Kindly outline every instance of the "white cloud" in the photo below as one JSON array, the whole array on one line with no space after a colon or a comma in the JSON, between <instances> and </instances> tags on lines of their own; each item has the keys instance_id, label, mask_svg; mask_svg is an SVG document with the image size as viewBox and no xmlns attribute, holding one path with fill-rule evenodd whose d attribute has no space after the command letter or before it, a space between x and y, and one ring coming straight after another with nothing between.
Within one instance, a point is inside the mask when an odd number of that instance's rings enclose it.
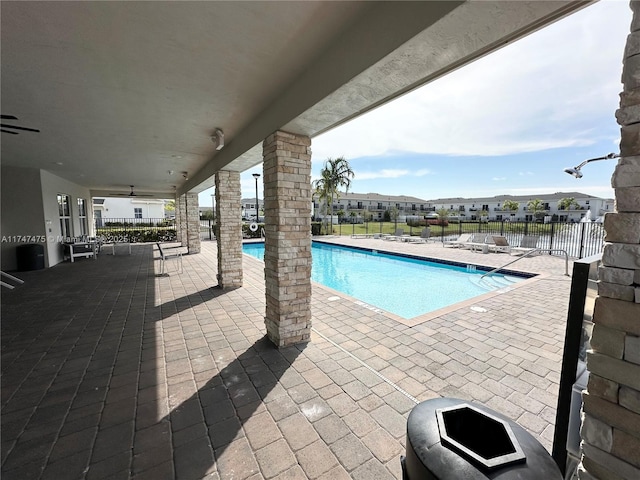
<instances>
[{"instance_id":1,"label":"white cloud","mask_svg":"<svg viewBox=\"0 0 640 480\"><path fill-rule=\"evenodd\" d=\"M356 171L354 179L357 180L368 180L384 178L398 178L407 176L420 177L431 174L431 171L427 169L420 169L416 171L408 169L382 169L377 171L361 172Z\"/></svg>"},{"instance_id":2,"label":"white cloud","mask_svg":"<svg viewBox=\"0 0 640 480\"><path fill-rule=\"evenodd\" d=\"M519 175L522 176L533 176L534 174L534 173L530 171L527 171L523 172L519 172Z\"/></svg>"},{"instance_id":3,"label":"white cloud","mask_svg":"<svg viewBox=\"0 0 640 480\"><path fill-rule=\"evenodd\" d=\"M612 135L617 138L620 134L602 130L601 120L608 117L614 125L613 113L617 107L620 84L621 60L631 15L627 1L602 1L425 86L315 139L313 144L314 158L342 155L349 159L367 156L382 156L398 151L447 155L502 155L558 148L587 146Z\"/></svg>"},{"instance_id":4,"label":"white cloud","mask_svg":"<svg viewBox=\"0 0 640 480\"><path fill-rule=\"evenodd\" d=\"M505 177L493 177L492 180L495 181L505 181L508 179Z\"/></svg>"},{"instance_id":5,"label":"white cloud","mask_svg":"<svg viewBox=\"0 0 640 480\"><path fill-rule=\"evenodd\" d=\"M378 171L372 172L368 172L356 173L355 177L358 180L368 180L382 178L397 178L405 176L411 172L409 170L399 169L383 169Z\"/></svg>"}]
</instances>

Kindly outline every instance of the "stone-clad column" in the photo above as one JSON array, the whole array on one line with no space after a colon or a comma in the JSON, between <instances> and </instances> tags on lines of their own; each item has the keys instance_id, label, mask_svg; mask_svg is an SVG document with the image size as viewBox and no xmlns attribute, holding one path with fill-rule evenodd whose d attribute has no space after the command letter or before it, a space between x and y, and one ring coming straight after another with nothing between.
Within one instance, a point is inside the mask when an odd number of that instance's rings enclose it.
<instances>
[{"instance_id":1,"label":"stone-clad column","mask_svg":"<svg viewBox=\"0 0 640 480\"><path fill-rule=\"evenodd\" d=\"M183 246L187 246L187 232L186 195L182 195L176 198L176 229L177 239L181 244Z\"/></svg>"},{"instance_id":2,"label":"stone-clad column","mask_svg":"<svg viewBox=\"0 0 640 480\"><path fill-rule=\"evenodd\" d=\"M311 325L311 193L310 174L311 158L309 137L277 131L263 141L263 166L265 225L265 259L266 313L265 321L268 337L278 347L309 341Z\"/></svg>"},{"instance_id":3,"label":"stone-clad column","mask_svg":"<svg viewBox=\"0 0 640 480\"><path fill-rule=\"evenodd\" d=\"M193 254L200 253L201 248L200 243L199 206L198 193L187 193L176 198L176 229L177 239L182 245L187 247L189 254Z\"/></svg>"},{"instance_id":4,"label":"stone-clad column","mask_svg":"<svg viewBox=\"0 0 640 480\"><path fill-rule=\"evenodd\" d=\"M218 257L218 287L228 289L241 287L243 278L242 265L242 226L240 172L221 170L215 175L216 199L216 216L218 227L216 234Z\"/></svg>"},{"instance_id":5,"label":"stone-clad column","mask_svg":"<svg viewBox=\"0 0 640 480\"><path fill-rule=\"evenodd\" d=\"M200 243L200 229L199 206L198 193L188 193L185 195L186 207L186 244L189 254L195 254L200 253L201 248Z\"/></svg>"},{"instance_id":6,"label":"stone-clad column","mask_svg":"<svg viewBox=\"0 0 640 480\"><path fill-rule=\"evenodd\" d=\"M604 479L640 479L640 2L631 1L631 5L634 15L624 55L623 88L619 109L616 116L621 127L620 159L612 179L616 200L616 211L605 215L606 242L599 274L598 290L593 317L594 327L591 344L592 348L587 360L590 377L587 390L583 396L584 415L581 433L583 449L579 478L583 480Z\"/></svg>"}]
</instances>

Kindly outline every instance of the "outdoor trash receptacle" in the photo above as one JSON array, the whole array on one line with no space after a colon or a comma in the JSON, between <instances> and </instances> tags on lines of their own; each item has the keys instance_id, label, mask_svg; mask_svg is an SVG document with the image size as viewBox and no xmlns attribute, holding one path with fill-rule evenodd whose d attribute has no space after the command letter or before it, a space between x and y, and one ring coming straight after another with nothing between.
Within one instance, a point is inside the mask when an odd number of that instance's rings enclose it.
<instances>
[{"instance_id":1,"label":"outdoor trash receptacle","mask_svg":"<svg viewBox=\"0 0 640 480\"><path fill-rule=\"evenodd\" d=\"M25 244L17 246L16 249L17 271L23 271L38 270L44 268L44 247L42 244Z\"/></svg>"},{"instance_id":2,"label":"outdoor trash receptacle","mask_svg":"<svg viewBox=\"0 0 640 480\"><path fill-rule=\"evenodd\" d=\"M402 460L403 480L454 479L474 479L562 480L562 474L548 452L535 438L516 423L483 405L452 398L440 398L419 403L410 413L407 425L406 455Z\"/></svg>"}]
</instances>

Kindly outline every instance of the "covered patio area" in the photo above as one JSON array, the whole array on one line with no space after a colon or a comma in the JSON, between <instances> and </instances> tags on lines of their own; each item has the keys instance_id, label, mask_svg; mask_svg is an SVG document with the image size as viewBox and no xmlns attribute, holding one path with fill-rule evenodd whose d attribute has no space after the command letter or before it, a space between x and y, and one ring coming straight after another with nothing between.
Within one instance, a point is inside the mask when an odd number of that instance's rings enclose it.
<instances>
[{"instance_id":1,"label":"covered patio area","mask_svg":"<svg viewBox=\"0 0 640 480\"><path fill-rule=\"evenodd\" d=\"M455 307L411 328L388 315L368 309L351 299L313 282L311 343L277 349L266 339L264 325L264 263L243 254L244 287L231 290L214 289L217 264L216 242L203 242L201 254L185 256L183 274L169 266L169 276L160 276L158 253L151 245L134 245L131 256L100 255L98 259L59 264L49 269L21 274L26 283L2 296L2 472L6 479L113 478L160 479L239 478L293 478L370 479L401 478L400 456L404 453L406 418L416 402L442 395L479 401L517 421L551 450L569 285L562 259L545 256L522 260L520 269L549 274L543 279L476 303L486 312ZM435 244L419 245L397 244L410 253L499 266L505 257L451 250ZM373 240L350 240L368 247Z\"/></svg>"}]
</instances>

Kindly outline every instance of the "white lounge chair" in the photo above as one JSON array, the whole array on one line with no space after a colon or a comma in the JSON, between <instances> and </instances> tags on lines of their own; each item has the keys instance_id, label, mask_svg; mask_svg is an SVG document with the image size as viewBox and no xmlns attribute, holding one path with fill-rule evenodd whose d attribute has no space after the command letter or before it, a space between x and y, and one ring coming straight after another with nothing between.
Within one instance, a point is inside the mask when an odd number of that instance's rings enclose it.
<instances>
[{"instance_id":1,"label":"white lounge chair","mask_svg":"<svg viewBox=\"0 0 640 480\"><path fill-rule=\"evenodd\" d=\"M488 234L475 233L477 234L473 234L470 241L463 245L463 248L468 248L473 251L480 251L484 253L488 253L489 249L489 243L493 243L493 241Z\"/></svg>"},{"instance_id":2,"label":"white lounge chair","mask_svg":"<svg viewBox=\"0 0 640 480\"><path fill-rule=\"evenodd\" d=\"M506 253L510 253L512 247L509 244L506 238L507 237L495 235L491 237L493 240L493 244L488 244L489 251L492 251L496 253L502 252Z\"/></svg>"},{"instance_id":3,"label":"white lounge chair","mask_svg":"<svg viewBox=\"0 0 640 480\"><path fill-rule=\"evenodd\" d=\"M520 245L516 247L517 246L511 247L510 254L519 254L521 255L532 251L537 249L537 245L539 240L539 236L535 235L525 235L521 240Z\"/></svg>"},{"instance_id":4,"label":"white lounge chair","mask_svg":"<svg viewBox=\"0 0 640 480\"><path fill-rule=\"evenodd\" d=\"M382 237L383 240L394 241L395 241L404 237L404 230L401 228L397 228L394 235L386 235Z\"/></svg>"},{"instance_id":5,"label":"white lounge chair","mask_svg":"<svg viewBox=\"0 0 640 480\"><path fill-rule=\"evenodd\" d=\"M352 233L351 238L356 239L361 239L374 238L374 235L376 234L371 234L362 233L358 234L353 234Z\"/></svg>"},{"instance_id":6,"label":"white lounge chair","mask_svg":"<svg viewBox=\"0 0 640 480\"><path fill-rule=\"evenodd\" d=\"M471 239L472 235L473 234L469 234L465 233L465 234L458 235L460 236L455 240L448 240L443 242L443 246L449 246L453 248L460 248L467 244Z\"/></svg>"},{"instance_id":7,"label":"white lounge chair","mask_svg":"<svg viewBox=\"0 0 640 480\"><path fill-rule=\"evenodd\" d=\"M426 243L427 241L430 237L430 227L429 229L428 227L423 229L419 237L410 236L408 237L403 237L402 240L407 242L414 243Z\"/></svg>"}]
</instances>

